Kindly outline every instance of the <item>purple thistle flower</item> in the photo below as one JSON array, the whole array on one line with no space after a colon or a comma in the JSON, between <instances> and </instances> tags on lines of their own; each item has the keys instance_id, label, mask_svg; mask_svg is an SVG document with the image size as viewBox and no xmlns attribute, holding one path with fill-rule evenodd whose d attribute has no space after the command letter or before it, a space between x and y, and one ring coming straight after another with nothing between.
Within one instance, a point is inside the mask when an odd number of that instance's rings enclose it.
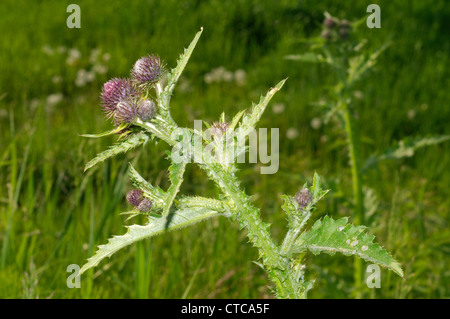
<instances>
[{"instance_id":1,"label":"purple thistle flower","mask_svg":"<svg viewBox=\"0 0 450 319\"><path fill-rule=\"evenodd\" d=\"M117 125L119 125L124 122L126 123L130 123L135 119L136 115L136 107L134 103L129 99L124 99L117 104L116 107L114 114L114 118Z\"/></svg>"},{"instance_id":2,"label":"purple thistle flower","mask_svg":"<svg viewBox=\"0 0 450 319\"><path fill-rule=\"evenodd\" d=\"M137 114L139 118L143 121L148 121L153 118L156 112L156 107L155 103L151 100L147 99L140 101L137 107Z\"/></svg>"},{"instance_id":3,"label":"purple thistle flower","mask_svg":"<svg viewBox=\"0 0 450 319\"><path fill-rule=\"evenodd\" d=\"M312 200L312 197L310 193L308 188L306 188L299 190L294 196L299 205L300 209L304 209Z\"/></svg>"},{"instance_id":4,"label":"purple thistle flower","mask_svg":"<svg viewBox=\"0 0 450 319\"><path fill-rule=\"evenodd\" d=\"M139 93L136 87L134 87L129 79L114 78L104 84L101 95L101 103L104 110L108 118L109 118L115 114L117 104L123 100L136 97Z\"/></svg>"},{"instance_id":5,"label":"purple thistle flower","mask_svg":"<svg viewBox=\"0 0 450 319\"><path fill-rule=\"evenodd\" d=\"M131 75L133 80L141 84L153 84L157 82L160 78L163 72L163 66L159 57L154 55L148 55L137 60L133 67L131 71Z\"/></svg>"},{"instance_id":6,"label":"purple thistle flower","mask_svg":"<svg viewBox=\"0 0 450 319\"><path fill-rule=\"evenodd\" d=\"M323 26L324 24L325 28L332 29L337 25L335 20L332 18L328 17L323 21Z\"/></svg>"},{"instance_id":7,"label":"purple thistle flower","mask_svg":"<svg viewBox=\"0 0 450 319\"><path fill-rule=\"evenodd\" d=\"M229 124L225 122L214 122L212 126L211 127L211 134L218 137L222 137L224 133L225 133L229 126Z\"/></svg>"},{"instance_id":8,"label":"purple thistle flower","mask_svg":"<svg viewBox=\"0 0 450 319\"><path fill-rule=\"evenodd\" d=\"M150 210L152 206L152 202L149 199L145 198L144 198L138 206L137 209L138 210L142 212L146 212Z\"/></svg>"},{"instance_id":9,"label":"purple thistle flower","mask_svg":"<svg viewBox=\"0 0 450 319\"><path fill-rule=\"evenodd\" d=\"M136 207L142 202L143 198L143 194L142 190L138 189L134 189L136 190L132 190L127 193L126 198L129 203Z\"/></svg>"}]
</instances>

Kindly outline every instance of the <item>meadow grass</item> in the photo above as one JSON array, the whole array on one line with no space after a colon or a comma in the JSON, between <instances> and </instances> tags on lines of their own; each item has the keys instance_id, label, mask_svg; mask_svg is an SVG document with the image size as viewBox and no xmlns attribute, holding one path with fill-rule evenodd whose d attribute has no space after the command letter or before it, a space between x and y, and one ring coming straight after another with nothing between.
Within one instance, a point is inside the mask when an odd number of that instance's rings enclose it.
<instances>
[{"instance_id":1,"label":"meadow grass","mask_svg":"<svg viewBox=\"0 0 450 319\"><path fill-rule=\"evenodd\" d=\"M67 289L68 264L82 264L107 237L124 232L125 195L131 186L127 176L127 163L131 162L148 180L163 187L168 186L163 147L151 145L115 158L88 172L83 172L84 164L114 141L115 137L84 139L79 134L107 131L112 126L102 118L98 97L103 82L114 76L127 76L135 60L146 53L157 53L171 66L197 30L203 25L205 31L183 76L185 90L176 90L172 103L173 116L180 125L192 127L193 119L217 120L223 110L230 116L259 99L259 95L283 78L290 77L271 104L284 103L283 113L275 113L269 105L260 127L280 127L280 169L276 175L260 175L254 164L244 164L239 174L257 206L262 207L263 219L272 223L272 234L280 240L285 227L279 194L294 192L317 170L332 193L314 214L338 217L350 215L351 177L344 137L332 124L313 129L310 123L321 112L311 104L322 98L331 79L325 68L285 60L283 56L307 50L301 39L319 33L324 10L340 18L356 20L365 15L366 4L361 2L311 1L226 1L177 1L107 2L77 1L82 10L82 29L72 30L66 27L66 1L16 1L1 1L0 41L0 298L41 297L72 298L258 298L271 296L264 272L251 262L257 258L256 250L248 245L245 234L227 220L219 218L145 241L125 249L82 277L81 289ZM377 48L387 41L393 43L381 56L375 72L359 84L359 118L364 157L388 147L396 140L409 136L449 134L449 31L445 24L450 12L445 0L429 2L418 1L378 1L382 9L382 28L377 30L361 28L370 48ZM367 220L377 238L403 265L406 277L405 281L383 270L381 289L365 291L368 298L449 298L449 267L450 147L448 143L420 150L414 157L396 162L383 162L368 174L365 181L377 194L380 206ZM317 279L310 297L345 298L351 296L353 285L353 260L343 257L318 256L309 259L308 277ZM198 168L188 166L182 192L207 196L217 192ZM206 83L203 76L219 65L231 70L244 69L247 75L243 87L233 82ZM75 83L79 69L90 70L95 64L88 60L94 49L98 49L101 63L109 68L106 74L97 73L95 79L79 87ZM69 48L79 50L81 57L68 64ZM286 135L289 128L297 129L298 137L289 140Z\"/></svg>"}]
</instances>

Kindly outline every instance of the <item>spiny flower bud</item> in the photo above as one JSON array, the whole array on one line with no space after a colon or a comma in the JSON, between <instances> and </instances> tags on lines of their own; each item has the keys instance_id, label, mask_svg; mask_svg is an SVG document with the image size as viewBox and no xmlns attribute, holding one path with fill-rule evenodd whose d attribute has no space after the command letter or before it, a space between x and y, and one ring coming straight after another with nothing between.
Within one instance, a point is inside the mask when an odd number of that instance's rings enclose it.
<instances>
[{"instance_id":1,"label":"spiny flower bud","mask_svg":"<svg viewBox=\"0 0 450 319\"><path fill-rule=\"evenodd\" d=\"M350 28L351 27L351 23L348 20L344 19L340 21L340 27L346 28Z\"/></svg>"},{"instance_id":2,"label":"spiny flower bud","mask_svg":"<svg viewBox=\"0 0 450 319\"><path fill-rule=\"evenodd\" d=\"M120 125L120 123L130 123L135 119L136 113L136 107L133 102L129 99L126 99L121 101L117 104L116 109L114 113L114 118L116 122L117 125Z\"/></svg>"},{"instance_id":3,"label":"spiny flower bud","mask_svg":"<svg viewBox=\"0 0 450 319\"><path fill-rule=\"evenodd\" d=\"M136 207L139 206L139 205L143 199L143 194L142 190L138 189L134 189L136 190L132 190L127 193L126 198L129 203Z\"/></svg>"},{"instance_id":4,"label":"spiny flower bud","mask_svg":"<svg viewBox=\"0 0 450 319\"><path fill-rule=\"evenodd\" d=\"M134 87L129 79L113 78L113 79L105 83L102 90L101 97L101 104L108 118L114 115L116 108L117 104L124 99L133 98L138 95L138 90Z\"/></svg>"},{"instance_id":5,"label":"spiny flower bud","mask_svg":"<svg viewBox=\"0 0 450 319\"><path fill-rule=\"evenodd\" d=\"M299 205L300 209L304 209L312 200L312 197L310 193L308 188L305 188L300 190L295 194L295 198Z\"/></svg>"},{"instance_id":6,"label":"spiny flower bud","mask_svg":"<svg viewBox=\"0 0 450 319\"><path fill-rule=\"evenodd\" d=\"M326 29L322 31L321 36L323 38L327 40L330 40L331 38L331 32L328 30Z\"/></svg>"},{"instance_id":7,"label":"spiny flower bud","mask_svg":"<svg viewBox=\"0 0 450 319\"><path fill-rule=\"evenodd\" d=\"M224 134L229 126L229 124L225 122L214 122L210 129L211 129L211 134L215 136L220 137Z\"/></svg>"},{"instance_id":8,"label":"spiny flower bud","mask_svg":"<svg viewBox=\"0 0 450 319\"><path fill-rule=\"evenodd\" d=\"M134 81L138 82L140 84L152 84L158 82L163 72L163 66L159 57L154 55L148 55L150 56L143 57L136 61L132 70L131 75Z\"/></svg>"},{"instance_id":9,"label":"spiny flower bud","mask_svg":"<svg viewBox=\"0 0 450 319\"><path fill-rule=\"evenodd\" d=\"M142 212L146 212L150 210L152 206L152 202L149 199L145 198L144 198L138 206L137 209L138 210Z\"/></svg>"},{"instance_id":10,"label":"spiny flower bud","mask_svg":"<svg viewBox=\"0 0 450 319\"><path fill-rule=\"evenodd\" d=\"M137 107L137 114L139 118L143 121L148 121L153 118L156 112L156 107L155 103L151 100L147 99L140 101Z\"/></svg>"},{"instance_id":11,"label":"spiny flower bud","mask_svg":"<svg viewBox=\"0 0 450 319\"><path fill-rule=\"evenodd\" d=\"M335 20L333 18L329 17L327 17L323 22L324 27L329 29L333 29L337 24Z\"/></svg>"}]
</instances>

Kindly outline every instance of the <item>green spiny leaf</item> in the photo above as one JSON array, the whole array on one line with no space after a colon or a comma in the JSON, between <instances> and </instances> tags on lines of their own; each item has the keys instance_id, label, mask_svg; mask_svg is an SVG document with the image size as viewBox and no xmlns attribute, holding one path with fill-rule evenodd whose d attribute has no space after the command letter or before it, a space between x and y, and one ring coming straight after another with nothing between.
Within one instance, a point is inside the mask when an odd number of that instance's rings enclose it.
<instances>
[{"instance_id":1,"label":"green spiny leaf","mask_svg":"<svg viewBox=\"0 0 450 319\"><path fill-rule=\"evenodd\" d=\"M429 146L441 143L450 140L450 135L440 135L442 136L426 137L419 137L414 139L409 137L404 139L400 141L394 146L388 149L380 154L372 156L368 159L364 165L363 170L367 170L379 162L384 160L391 159L399 159L407 157L411 157L414 155L415 151L423 147Z\"/></svg>"},{"instance_id":2,"label":"green spiny leaf","mask_svg":"<svg viewBox=\"0 0 450 319\"><path fill-rule=\"evenodd\" d=\"M93 159L87 163L85 167L85 171L99 163L104 161L109 158L121 153L125 153L131 149L146 143L149 139L148 135L142 132L133 134L125 140L122 141L110 147L106 150L99 154Z\"/></svg>"},{"instance_id":3,"label":"green spiny leaf","mask_svg":"<svg viewBox=\"0 0 450 319\"><path fill-rule=\"evenodd\" d=\"M332 255L338 252L342 253L347 256L355 255L363 259L368 262L376 263L386 267L403 277L403 272L399 263L385 250L378 244L373 242L375 236L365 233L366 226L354 226L347 223L349 218L342 218L338 220L334 220L327 216L320 220L316 221L309 232L305 232L301 234L291 249L291 253L299 253L308 250L317 255L323 252Z\"/></svg>"},{"instance_id":4,"label":"green spiny leaf","mask_svg":"<svg viewBox=\"0 0 450 319\"><path fill-rule=\"evenodd\" d=\"M180 163L173 163L169 168L169 177L171 184L166 193L165 201L163 209L163 214L162 212L163 217L168 216L171 207L175 198L179 191L181 185L183 181L183 177L186 165L185 161Z\"/></svg>"},{"instance_id":5,"label":"green spiny leaf","mask_svg":"<svg viewBox=\"0 0 450 319\"><path fill-rule=\"evenodd\" d=\"M186 208L194 208L192 207L198 208L202 207L215 210L221 212L225 212L229 210L229 208L226 202L220 200L198 196L184 196L179 199L177 203L177 207L181 209Z\"/></svg>"},{"instance_id":6,"label":"green spiny leaf","mask_svg":"<svg viewBox=\"0 0 450 319\"><path fill-rule=\"evenodd\" d=\"M160 187L152 185L143 178L135 169L130 162L129 167L129 175L133 185L137 188L140 189L144 192L145 196L149 198L152 202L154 206L158 207L162 207L165 202L166 194Z\"/></svg>"},{"instance_id":7,"label":"green spiny leaf","mask_svg":"<svg viewBox=\"0 0 450 319\"><path fill-rule=\"evenodd\" d=\"M259 103L257 105L253 105L251 112L249 114L245 115L243 119L239 128L239 136L238 140L245 141L246 136L248 136L255 128L265 110L265 109L269 102L275 94L277 92L281 89L287 79L284 79L278 83L275 87L271 88L265 96L261 96Z\"/></svg>"},{"instance_id":8,"label":"green spiny leaf","mask_svg":"<svg viewBox=\"0 0 450 319\"><path fill-rule=\"evenodd\" d=\"M116 236L109 239L107 244L100 245L95 255L88 259L87 263L80 270L79 275L80 275L90 268L97 266L105 257L110 257L119 250L127 246L143 239L149 238L166 232L172 230L192 225L196 223L221 214L216 211L202 208L198 209L186 209L177 211L173 214L168 216L168 218L161 218L150 217L147 225L137 225L127 226L128 230L124 235Z\"/></svg>"},{"instance_id":9,"label":"green spiny leaf","mask_svg":"<svg viewBox=\"0 0 450 319\"><path fill-rule=\"evenodd\" d=\"M119 126L109 131L97 134L81 134L80 136L84 137L93 138L98 138L114 134L118 133L127 128L128 124L124 123L121 123Z\"/></svg>"},{"instance_id":10,"label":"green spiny leaf","mask_svg":"<svg viewBox=\"0 0 450 319\"><path fill-rule=\"evenodd\" d=\"M172 69L168 75L168 82L162 94L163 99L163 103L161 103L161 108L168 108L168 103L178 80L188 62L193 51L203 31L203 27L197 33L192 41L188 47L180 57L178 61L177 66L173 69Z\"/></svg>"}]
</instances>

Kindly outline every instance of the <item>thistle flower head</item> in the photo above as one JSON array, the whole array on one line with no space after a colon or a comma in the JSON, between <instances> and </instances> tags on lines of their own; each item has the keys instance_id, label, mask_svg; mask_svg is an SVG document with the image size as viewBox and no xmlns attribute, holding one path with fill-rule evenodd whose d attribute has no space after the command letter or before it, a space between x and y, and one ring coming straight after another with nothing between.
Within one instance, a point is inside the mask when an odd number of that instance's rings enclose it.
<instances>
[{"instance_id":1,"label":"thistle flower head","mask_svg":"<svg viewBox=\"0 0 450 319\"><path fill-rule=\"evenodd\" d=\"M130 99L124 99L119 102L116 106L116 108L114 114L114 118L117 125L120 125L120 123L130 123L135 119L136 115L136 107L132 100Z\"/></svg>"},{"instance_id":2,"label":"thistle flower head","mask_svg":"<svg viewBox=\"0 0 450 319\"><path fill-rule=\"evenodd\" d=\"M137 211L138 210L142 212L146 212L150 210L152 206L152 202L149 199L145 198L144 198L137 207Z\"/></svg>"},{"instance_id":3,"label":"thistle flower head","mask_svg":"<svg viewBox=\"0 0 450 319\"><path fill-rule=\"evenodd\" d=\"M153 118L156 112L156 106L155 104L152 100L146 99L142 100L141 100L137 106L137 116L143 121L148 121Z\"/></svg>"},{"instance_id":4,"label":"thistle flower head","mask_svg":"<svg viewBox=\"0 0 450 319\"><path fill-rule=\"evenodd\" d=\"M114 78L104 84L101 94L101 104L108 118L114 115L117 106L122 100L136 97L139 93L136 87L134 87L129 79Z\"/></svg>"},{"instance_id":5,"label":"thistle flower head","mask_svg":"<svg viewBox=\"0 0 450 319\"><path fill-rule=\"evenodd\" d=\"M138 59L131 70L131 75L134 81L140 84L153 84L159 81L163 73L164 68L159 56L151 55Z\"/></svg>"},{"instance_id":6,"label":"thistle flower head","mask_svg":"<svg viewBox=\"0 0 450 319\"><path fill-rule=\"evenodd\" d=\"M330 17L326 17L323 22L324 27L329 29L333 29L337 24L335 20L336 19L334 19Z\"/></svg>"},{"instance_id":7,"label":"thistle flower head","mask_svg":"<svg viewBox=\"0 0 450 319\"><path fill-rule=\"evenodd\" d=\"M321 37L326 40L330 40L331 38L331 34L330 30L324 29L321 33Z\"/></svg>"},{"instance_id":8,"label":"thistle flower head","mask_svg":"<svg viewBox=\"0 0 450 319\"><path fill-rule=\"evenodd\" d=\"M127 193L126 198L129 203L136 207L139 206L139 205L143 199L143 194L142 190L138 189L134 189L136 190L132 190Z\"/></svg>"},{"instance_id":9,"label":"thistle flower head","mask_svg":"<svg viewBox=\"0 0 450 319\"><path fill-rule=\"evenodd\" d=\"M312 201L312 197L310 193L308 188L304 188L300 190L294 196L299 205L300 209L303 209Z\"/></svg>"},{"instance_id":10,"label":"thistle flower head","mask_svg":"<svg viewBox=\"0 0 450 319\"><path fill-rule=\"evenodd\" d=\"M221 137L226 131L229 126L229 124L225 122L214 122L210 129L213 136Z\"/></svg>"}]
</instances>

